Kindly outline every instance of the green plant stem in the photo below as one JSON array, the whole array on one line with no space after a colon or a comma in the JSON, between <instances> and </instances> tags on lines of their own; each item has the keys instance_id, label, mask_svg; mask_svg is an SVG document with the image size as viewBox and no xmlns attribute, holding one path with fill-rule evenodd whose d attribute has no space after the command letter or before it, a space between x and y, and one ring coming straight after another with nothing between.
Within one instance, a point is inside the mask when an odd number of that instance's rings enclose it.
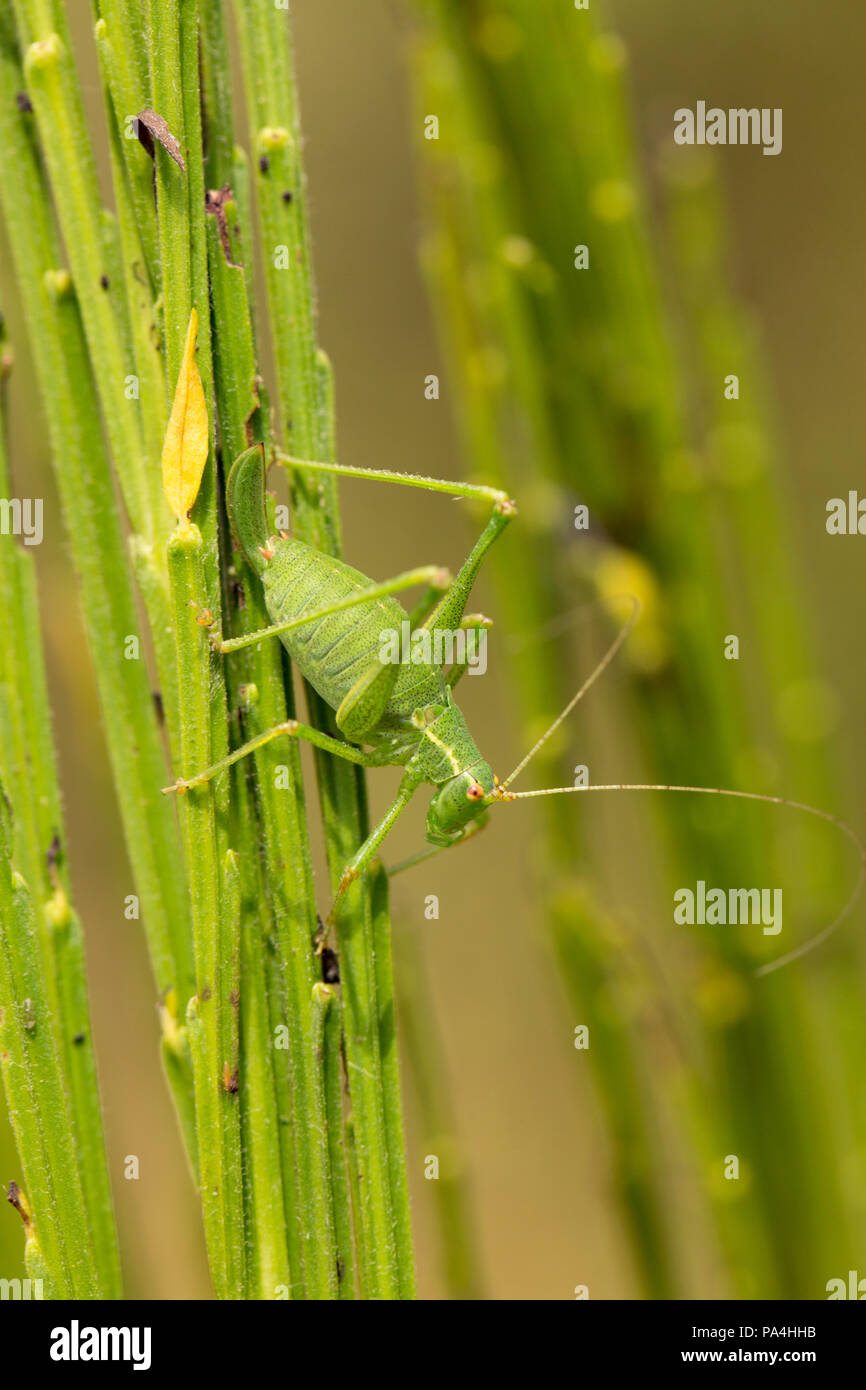
<instances>
[{"instance_id":1,"label":"green plant stem","mask_svg":"<svg viewBox=\"0 0 866 1390\"><path fill-rule=\"evenodd\" d=\"M412 1250L412 1235L397 1032L396 1002L392 958L388 874L380 863L371 871L372 948L375 965L376 995L379 1007L379 1046L390 1185L395 1225L395 1243L399 1251ZM417 1297L414 1264L401 1259L399 1266L401 1298L410 1299Z\"/></svg>"},{"instance_id":2,"label":"green plant stem","mask_svg":"<svg viewBox=\"0 0 866 1390\"><path fill-rule=\"evenodd\" d=\"M43 399L66 529L80 589L87 638L96 675L108 745L129 853L141 902L155 976L161 993L174 985L183 999L190 996L193 980L184 877L178 852L173 811L158 791L165 778L165 763L149 681L143 659L136 610L102 437L96 399L76 302L67 273L61 270L60 246L50 218L50 199L25 124L27 117L5 101L0 110L0 195ZM23 78L12 47L0 42L0 83L5 91L22 90Z\"/></svg>"},{"instance_id":3,"label":"green plant stem","mask_svg":"<svg viewBox=\"0 0 866 1390\"><path fill-rule=\"evenodd\" d=\"M509 179L501 176L479 184L473 161L480 148L491 149L496 138L492 105L478 70L480 61L461 14L449 0L435 0L427 9L437 40L419 54L419 102L416 113L449 109L449 122L439 142L430 142L429 159L435 161L426 190L437 228L425 251L443 336L450 348L462 422L473 465L489 481L518 496L522 523L509 538L511 556L493 555L491 564L515 631L533 633L575 600L550 560L559 548L556 507L560 499L554 474L555 435L544 396L541 355L533 353L535 331L523 286L501 252L517 226L508 201ZM674 1291L669 1237L651 1164L643 1157L654 1148L645 1110L632 1104L642 1089L631 1040L626 1038L620 1014L614 1047L591 1048L588 1055L612 1127L618 1199L632 1243L642 1288L650 1297L670 1297ZM615 969L616 959L597 908L580 890L577 874L587 855L576 809L563 817L552 799L544 809L544 834L538 837L537 877L543 886L547 921L572 998L579 1000L582 1014L593 1005L596 984ZM574 693L565 666L541 651L512 665L525 729L533 740ZM563 950L562 906L579 902L579 952ZM532 768L538 785L556 785L563 778L550 744ZM477 300L465 292L465 267L469 262L483 268L486 294ZM505 373L484 368L496 352L509 364ZM519 463L512 456L514 437L521 439ZM577 971L578 955L586 970Z\"/></svg>"},{"instance_id":4,"label":"green plant stem","mask_svg":"<svg viewBox=\"0 0 866 1390\"><path fill-rule=\"evenodd\" d=\"M293 1125L280 1128L284 1181L293 1197L288 1211L299 1224L298 1240L303 1262L295 1277L308 1298L323 1299L334 1296L336 1268L322 1074L312 1042L313 939L316 929L312 873L298 748L270 745L255 755L256 799L261 828L264 893L268 903L282 969L279 998L289 1036L289 1077ZM231 461L262 428L250 315L239 243L232 230L239 214L230 200L222 211L231 264L222 241L216 212L208 220L215 341L217 403L224 456ZM244 731L248 737L284 721L294 708L290 689L284 682L280 645L271 641L248 649L244 659L231 658L228 667L234 703L241 707ZM244 605L229 610L232 635L255 631L268 622L259 585L239 551L234 562L244 596Z\"/></svg>"},{"instance_id":5,"label":"green plant stem","mask_svg":"<svg viewBox=\"0 0 866 1390\"><path fill-rule=\"evenodd\" d=\"M103 1133L100 1096L87 989L83 930L79 917L71 908L64 891L58 888L43 910L48 922L53 942L59 997L58 1021L68 1087L70 1110L79 1161L79 1168L102 1293L106 1299L120 1299L122 1295L120 1259Z\"/></svg>"},{"instance_id":6,"label":"green plant stem","mask_svg":"<svg viewBox=\"0 0 866 1390\"><path fill-rule=\"evenodd\" d=\"M333 386L329 365L317 347L306 190L300 153L300 129L287 13L238 3L233 6L239 37L256 178L256 194L277 373L280 413L290 454L327 461L334 457ZM369 886L362 880L347 893L338 924L347 1073L353 1114L354 1154L361 1171L354 1185L362 1294L376 1298L399 1298L412 1284L413 1257L405 1223L394 1224L388 1127L385 1118L379 1038L379 1017L393 1005L391 1000L377 998ZM366 832L367 817L363 778L354 770L318 753L316 758L332 892L342 870ZM296 475L291 479L295 535L326 552L340 553L339 515L334 480L322 475L312 484ZM334 734L333 720L313 692L306 691L312 724ZM401 1145L392 1162L405 1164Z\"/></svg>"},{"instance_id":7,"label":"green plant stem","mask_svg":"<svg viewBox=\"0 0 866 1390\"><path fill-rule=\"evenodd\" d=\"M520 41L504 54L474 26L475 7L433 0L423 5L439 41L425 53L424 70L432 80L424 110L449 110L440 140L428 148L445 256L451 334L460 347L458 375L471 426L523 502L527 451L514 449L515 417L535 444L533 469L547 487L540 528L575 495L590 508L591 531L557 577L560 609L572 601L575 576L605 598L607 573L643 590L646 616L631 645L632 696L623 712L622 741L637 730L654 780L731 785L750 761L757 768L780 755L766 715L756 718L756 691L736 664L720 679L720 634L745 631L749 608L759 609L775 681L786 680L777 656L788 619L774 612L766 565L779 575L776 530L780 499L763 488L738 504L713 473L745 458L766 481L759 444L742 433L732 450L716 437L704 458L695 454L683 404L697 355L679 372L643 206L623 81L625 54L619 39L552 0L503 0L502 9ZM793 1055L790 1041L807 1033L794 1023L807 999L795 978L783 972L755 988L752 951L730 933L701 956L706 991L738 991L736 1018L705 1016L689 1038L700 1082L689 1091L717 1111L718 1128L700 1118L693 1130L724 1133L729 1150L750 1154L756 1176L737 1203L716 1203L727 1244L738 1243L733 1275L745 1296L811 1288L814 1268L826 1262L821 1233L845 1226L835 1182L818 1178L820 1168L836 1173L831 1137L815 1121L821 1099L813 1052ZM731 828L717 803L699 818L687 798L667 797L659 802L678 884L699 873L715 882L758 882L774 858L775 825L739 817ZM590 249L589 270L574 269L561 235L564 224ZM736 593L756 583L750 561L727 563L742 545L743 555L760 556L760 579L744 605ZM572 956L589 982L605 961L580 950ZM706 225L689 250L706 276ZM727 537L720 522L727 507L741 514ZM464 292L468 273L486 290L473 300ZM716 353L728 338L717 318L712 333ZM478 150L495 151L479 181ZM823 1158L817 1161L810 1135L820 1132ZM492 358L504 365L499 377L483 369ZM644 1220L636 1247L649 1254ZM810 1214L807 1224L790 1219L793 1210ZM721 401L722 376L710 386ZM783 1162L787 1186L775 1181Z\"/></svg>"},{"instance_id":8,"label":"green plant stem","mask_svg":"<svg viewBox=\"0 0 866 1390\"><path fill-rule=\"evenodd\" d=\"M55 1012L54 1024L70 1097L70 1109L101 1287L107 1298L121 1298L120 1262L103 1135L98 1082L89 1015L82 931L79 919L69 905L69 886L65 866L65 835L51 732L51 719L39 627L34 558L10 537L0 539L0 768L17 810L15 840L38 901L44 905L39 936L42 948L46 993ZM11 496L4 435L5 413L0 407L0 496Z\"/></svg>"},{"instance_id":9,"label":"green plant stem","mask_svg":"<svg viewBox=\"0 0 866 1390\"><path fill-rule=\"evenodd\" d=\"M343 1111L343 1093L344 1077L342 1056L343 1032L340 1000L332 990L332 997L325 1016L322 1042L327 1112L327 1130L329 1143L337 1254L339 1299L353 1300L356 1296L352 1214L347 1159L347 1144L344 1130Z\"/></svg>"},{"instance_id":10,"label":"green plant stem","mask_svg":"<svg viewBox=\"0 0 866 1390\"><path fill-rule=\"evenodd\" d=\"M39 1245L55 1297L99 1298L100 1286L79 1171L76 1143L69 1111L61 1058L47 1000L40 946L30 894L22 878L13 875L9 855L10 837L5 826L0 854L0 1056L10 1113Z\"/></svg>"},{"instance_id":11,"label":"green plant stem","mask_svg":"<svg viewBox=\"0 0 866 1390\"><path fill-rule=\"evenodd\" d=\"M181 827L190 884L197 992L188 1009L195 1086L200 1186L211 1272L218 1298L242 1297L246 1277L237 1086L237 1004L233 997L239 950L240 888L234 867L220 859L216 821L217 790L210 784L186 794L181 802ZM190 525L173 533L168 545L168 565L173 604L181 720L181 775L188 776L212 762L211 725L212 655L205 627L198 621L204 610L205 585L202 537L196 526Z\"/></svg>"},{"instance_id":12,"label":"green plant stem","mask_svg":"<svg viewBox=\"0 0 866 1390\"><path fill-rule=\"evenodd\" d=\"M63 7L34 0L13 0L25 56L24 71L41 138L41 146L54 192L58 218L67 250L108 435L129 515L136 531L148 541L154 538L156 522L138 404L124 390L133 365L125 300L106 275L106 261L98 183Z\"/></svg>"},{"instance_id":13,"label":"green plant stem","mask_svg":"<svg viewBox=\"0 0 866 1390\"><path fill-rule=\"evenodd\" d=\"M263 891L258 857L254 852L256 825L242 825L239 842L248 847L242 856L241 969L240 1024L241 1029L240 1090L247 1239L247 1297L264 1300L275 1299L282 1288L290 1297L296 1277L289 1258L279 1111L273 1062L274 1042L268 1002L265 936L260 923ZM253 811L245 790L237 798L246 816Z\"/></svg>"},{"instance_id":14,"label":"green plant stem","mask_svg":"<svg viewBox=\"0 0 866 1390\"><path fill-rule=\"evenodd\" d=\"M34 551L6 535L0 537L0 762L6 787L17 811L14 827L14 861L21 865L23 875L43 901L50 895L47 854L61 823L61 811L40 636ZM7 461L5 389L12 362L0 322L0 497L14 497ZM28 691L29 699L19 699L20 691Z\"/></svg>"},{"instance_id":15,"label":"green plant stem","mask_svg":"<svg viewBox=\"0 0 866 1390\"><path fill-rule=\"evenodd\" d=\"M223 0L199 0L204 128L203 139L205 158L205 176L208 188L216 190L229 181L234 157L234 122L231 71L229 59L226 6Z\"/></svg>"},{"instance_id":16,"label":"green plant stem","mask_svg":"<svg viewBox=\"0 0 866 1390\"><path fill-rule=\"evenodd\" d=\"M157 219L163 307L167 397L170 402L183 357L186 332L195 293L192 281L190 204L188 186L191 159L196 153L191 149L184 123L184 91L181 79L181 4L176 0L168 5L161 0L147 0L147 30L150 52L151 106L166 122L171 132L180 143L186 168L182 170L158 141L154 141L154 163L157 198ZM203 303L199 308L199 327L202 332L205 316Z\"/></svg>"},{"instance_id":17,"label":"green plant stem","mask_svg":"<svg viewBox=\"0 0 866 1390\"><path fill-rule=\"evenodd\" d=\"M480 1257L471 1214L472 1200L457 1136L447 1080L443 1077L441 1032L429 994L418 933L407 929L399 932L397 953L400 1036L404 1044L410 1083L410 1094L417 1108L417 1125L425 1159L429 1153L439 1159L438 1176L429 1183L438 1211L438 1229L443 1277L450 1298L457 1300L477 1300L484 1296Z\"/></svg>"},{"instance_id":18,"label":"green plant stem","mask_svg":"<svg viewBox=\"0 0 866 1390\"><path fill-rule=\"evenodd\" d=\"M145 253L143 268L159 294L161 269L158 250L158 238L153 193L153 163L137 136L132 122L150 103L150 89L147 43L141 20L142 8L139 4L128 4L123 0L101 0L97 7L101 13L95 25L96 44L108 96L106 107L109 124L119 135L118 146L124 177L128 182L129 196L135 211L135 222Z\"/></svg>"}]
</instances>

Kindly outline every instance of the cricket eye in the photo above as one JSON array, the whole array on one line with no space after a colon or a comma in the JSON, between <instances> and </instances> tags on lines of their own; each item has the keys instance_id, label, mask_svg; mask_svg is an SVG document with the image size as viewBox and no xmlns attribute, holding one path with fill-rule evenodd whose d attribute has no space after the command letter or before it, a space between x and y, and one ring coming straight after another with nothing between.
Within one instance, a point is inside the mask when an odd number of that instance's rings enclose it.
<instances>
[{"instance_id":1,"label":"cricket eye","mask_svg":"<svg viewBox=\"0 0 866 1390\"><path fill-rule=\"evenodd\" d=\"M467 788L467 796L469 800L476 801L482 799L484 795L483 789L478 782L474 782Z\"/></svg>"}]
</instances>

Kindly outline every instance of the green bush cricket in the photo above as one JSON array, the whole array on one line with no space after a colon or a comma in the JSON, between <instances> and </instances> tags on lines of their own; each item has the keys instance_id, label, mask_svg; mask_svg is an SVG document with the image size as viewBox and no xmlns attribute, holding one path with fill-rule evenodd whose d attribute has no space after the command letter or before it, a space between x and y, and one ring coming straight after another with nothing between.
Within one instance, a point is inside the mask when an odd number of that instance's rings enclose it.
<instances>
[{"instance_id":1,"label":"green bush cricket","mask_svg":"<svg viewBox=\"0 0 866 1390\"><path fill-rule=\"evenodd\" d=\"M828 937L850 913L862 887L866 852L855 833L834 815L788 798L729 789L666 784L594 784L515 793L509 787L609 664L637 621L637 605L604 656L562 712L504 782L500 782L481 753L452 694L468 665L456 662L447 672L436 663L383 663L380 655L382 630L398 630L408 618L412 631L485 631L490 619L465 612L471 590L486 554L518 511L514 501L495 488L399 473L287 458L290 467L397 484L492 502L492 515L456 576L434 566L420 567L377 585L349 565L285 534L271 535L265 505L264 447L257 444L237 457L227 480L226 499L231 527L263 587L272 627L225 642L214 636L213 644L223 655L278 635L303 676L332 708L344 742L294 719L263 732L193 778L179 780L165 791L189 791L278 736L296 737L362 767L402 766L404 770L396 798L343 871L326 927L333 923L342 895L369 863L422 784L435 788L427 813L426 837L432 848L407 862L412 863L464 841L487 824L490 805L541 796L590 791L657 791L726 796L792 808L821 818L844 832L860 852L860 874L853 894L832 924L801 947L760 968L763 974L801 955ZM427 589L408 615L394 595L423 583Z\"/></svg>"}]
</instances>

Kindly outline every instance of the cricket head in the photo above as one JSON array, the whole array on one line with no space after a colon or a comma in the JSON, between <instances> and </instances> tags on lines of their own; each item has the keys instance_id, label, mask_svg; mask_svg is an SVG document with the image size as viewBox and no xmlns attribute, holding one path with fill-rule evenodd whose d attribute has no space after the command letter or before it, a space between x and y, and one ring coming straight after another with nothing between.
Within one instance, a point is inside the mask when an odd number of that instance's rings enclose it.
<instances>
[{"instance_id":1,"label":"cricket head","mask_svg":"<svg viewBox=\"0 0 866 1390\"><path fill-rule=\"evenodd\" d=\"M496 779L490 766L482 759L449 779L439 786L429 805L426 823L426 838L432 844L443 847L453 844L465 835L470 826L479 830L488 818L487 806L495 793Z\"/></svg>"}]
</instances>

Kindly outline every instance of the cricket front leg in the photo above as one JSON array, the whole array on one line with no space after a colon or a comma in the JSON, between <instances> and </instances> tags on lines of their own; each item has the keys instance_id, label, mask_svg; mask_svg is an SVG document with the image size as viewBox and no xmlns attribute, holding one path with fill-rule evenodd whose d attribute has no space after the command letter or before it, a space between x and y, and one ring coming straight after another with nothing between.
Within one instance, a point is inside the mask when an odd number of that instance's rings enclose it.
<instances>
[{"instance_id":1,"label":"cricket front leg","mask_svg":"<svg viewBox=\"0 0 866 1390\"><path fill-rule=\"evenodd\" d=\"M488 551L517 512L517 507L503 490L485 485L446 480L379 469L370 469L338 464L304 460L281 454L282 461L291 469L322 472L337 476L392 483L456 497L472 498L492 503L492 514L474 547L446 592L423 622L423 627L432 630L438 628L454 630L458 627L463 616L473 582Z\"/></svg>"},{"instance_id":2,"label":"cricket front leg","mask_svg":"<svg viewBox=\"0 0 866 1390\"><path fill-rule=\"evenodd\" d=\"M331 907L317 942L316 953L321 954L330 930L335 925L340 907L347 891L373 859L379 847L409 803L422 780L417 774L407 771L402 778L396 798L381 820L374 828L343 870Z\"/></svg>"}]
</instances>

